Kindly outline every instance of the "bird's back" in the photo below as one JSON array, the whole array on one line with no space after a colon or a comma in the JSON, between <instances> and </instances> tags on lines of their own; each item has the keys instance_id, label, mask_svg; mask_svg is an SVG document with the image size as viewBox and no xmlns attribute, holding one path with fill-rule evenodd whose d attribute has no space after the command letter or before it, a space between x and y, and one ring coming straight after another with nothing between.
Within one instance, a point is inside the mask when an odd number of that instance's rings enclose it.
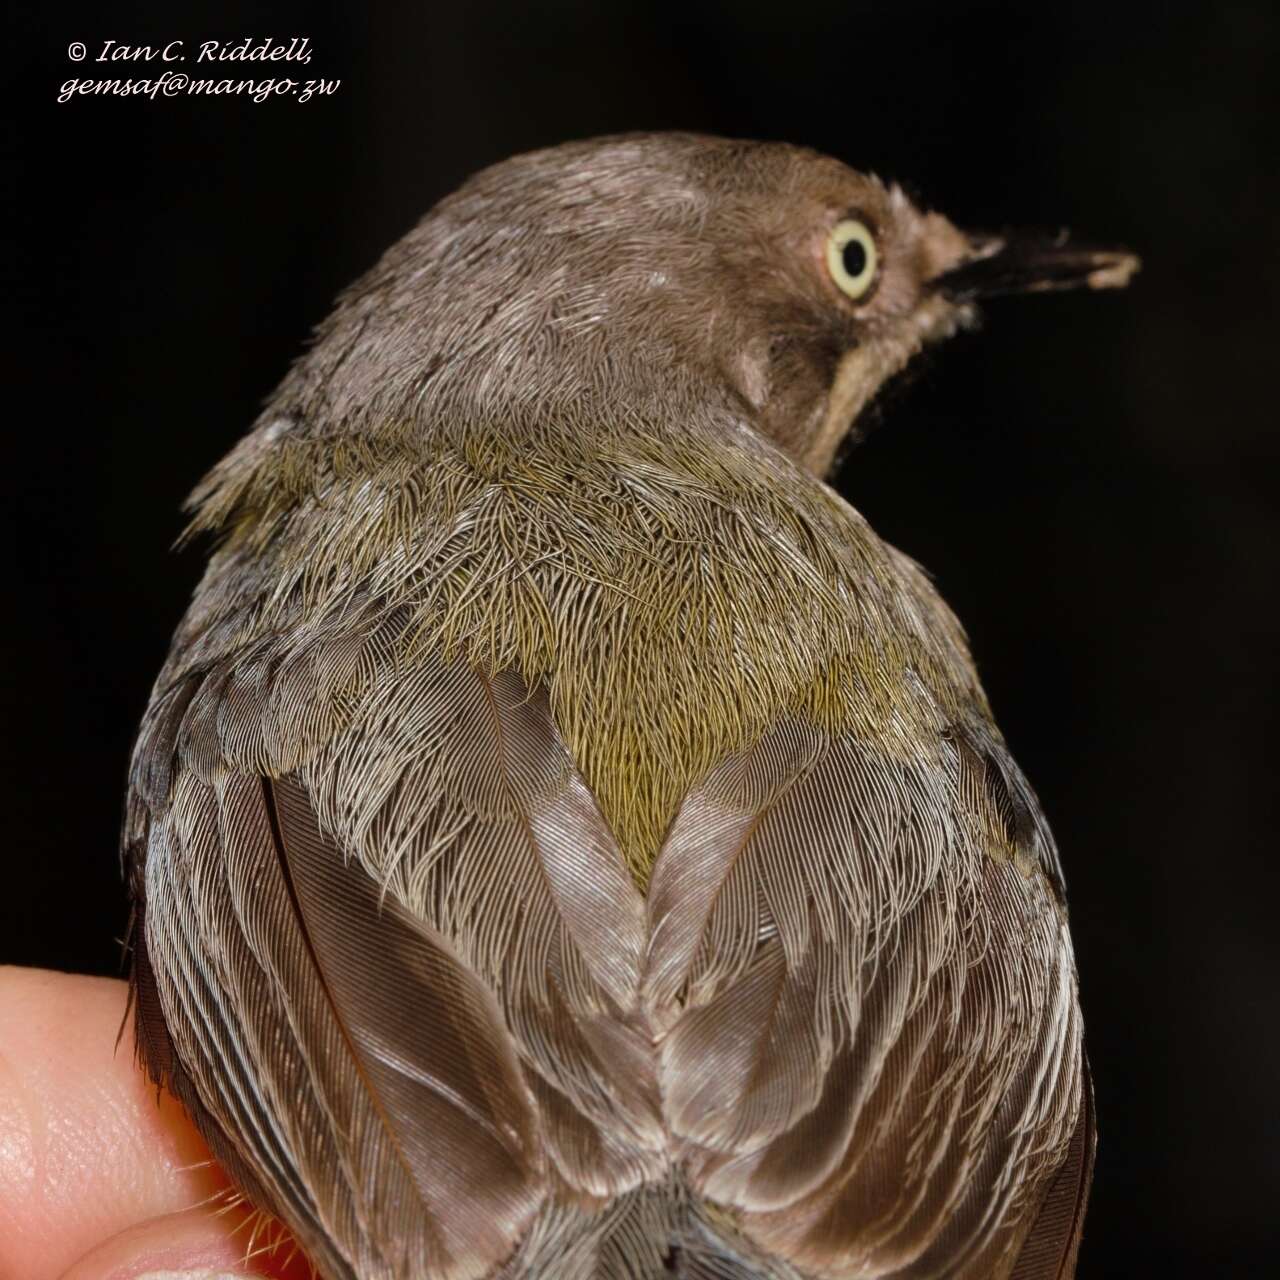
<instances>
[{"instance_id":1,"label":"bird's back","mask_svg":"<svg viewBox=\"0 0 1280 1280\"><path fill-rule=\"evenodd\" d=\"M130 835L139 927L140 1038L152 1065L194 1109L215 1149L260 1202L281 1215L331 1278L1056 1276L1069 1273L1092 1145L1075 978L1055 853L1033 796L993 727L958 627L916 566L886 546L832 493L759 440L632 423L543 448L544 426L483 423L342 443L292 426L285 441L252 436L205 491L205 524L228 531L162 675L135 754Z\"/></svg>"}]
</instances>

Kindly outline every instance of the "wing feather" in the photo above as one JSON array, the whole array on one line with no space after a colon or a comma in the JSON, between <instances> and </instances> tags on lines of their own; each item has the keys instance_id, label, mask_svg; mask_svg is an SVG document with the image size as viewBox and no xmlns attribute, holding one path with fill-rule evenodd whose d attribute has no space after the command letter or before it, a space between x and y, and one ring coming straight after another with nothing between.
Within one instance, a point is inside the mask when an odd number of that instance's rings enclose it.
<instances>
[{"instance_id":1,"label":"wing feather","mask_svg":"<svg viewBox=\"0 0 1280 1280\"><path fill-rule=\"evenodd\" d=\"M1007 1274L1046 1188L1064 1162L1079 1110L1080 1028L1070 947L1045 854L1013 843L1024 833L975 763L984 758L938 716L937 738L896 756L804 723L781 723L750 749L724 762L685 800L653 872L645 991L654 1024L662 1027L662 1083L668 1116L697 1192L731 1210L739 1227L756 1245L815 1277L991 1276Z\"/></svg>"},{"instance_id":2,"label":"wing feather","mask_svg":"<svg viewBox=\"0 0 1280 1280\"><path fill-rule=\"evenodd\" d=\"M156 913L148 933L149 953L163 960L170 1026L206 1034L183 1045L183 1060L196 1064L206 1105L272 1184L273 1198L312 1247L317 1237L334 1241L355 1275L482 1276L509 1251L543 1198L535 1114L495 1001L437 934L389 899L321 834L305 792L296 779L267 780L230 774L216 790L193 780L173 798L181 857L167 860L159 848L149 854L148 902ZM190 894L174 896L185 870Z\"/></svg>"},{"instance_id":3,"label":"wing feather","mask_svg":"<svg viewBox=\"0 0 1280 1280\"><path fill-rule=\"evenodd\" d=\"M269 637L182 677L154 701L134 759L134 835L149 832L140 896L148 964L138 984L153 1013L138 1033L158 1075L175 1080L175 1061L192 1071L188 1098L214 1143L259 1177L260 1201L277 1210L335 1275L482 1276L510 1251L545 1196L549 1175L588 1196L607 1197L665 1168L651 1034L638 1010L645 907L594 801L555 730L544 691L437 656L413 655L402 614L350 612L331 633ZM156 1006L176 1035L169 1045Z\"/></svg>"}]
</instances>

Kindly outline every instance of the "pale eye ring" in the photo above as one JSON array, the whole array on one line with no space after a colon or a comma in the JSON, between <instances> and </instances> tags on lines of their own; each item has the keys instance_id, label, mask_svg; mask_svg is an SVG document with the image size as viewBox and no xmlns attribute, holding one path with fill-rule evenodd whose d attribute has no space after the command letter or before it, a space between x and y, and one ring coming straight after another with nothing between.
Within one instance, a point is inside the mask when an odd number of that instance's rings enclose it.
<instances>
[{"instance_id":1,"label":"pale eye ring","mask_svg":"<svg viewBox=\"0 0 1280 1280\"><path fill-rule=\"evenodd\" d=\"M826 262L832 278L841 291L855 301L863 300L868 294L876 278L878 269L878 252L872 232L864 222L856 218L846 218L837 223L828 236L826 251Z\"/></svg>"}]
</instances>

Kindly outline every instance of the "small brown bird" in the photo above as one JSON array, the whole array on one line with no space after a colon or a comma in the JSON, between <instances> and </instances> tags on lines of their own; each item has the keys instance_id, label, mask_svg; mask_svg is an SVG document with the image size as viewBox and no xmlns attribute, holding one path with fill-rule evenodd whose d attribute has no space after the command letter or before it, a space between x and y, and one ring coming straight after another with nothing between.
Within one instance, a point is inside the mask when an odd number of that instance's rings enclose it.
<instances>
[{"instance_id":1,"label":"small brown bird","mask_svg":"<svg viewBox=\"0 0 1280 1280\"><path fill-rule=\"evenodd\" d=\"M1059 1278L1073 1274L1095 1146L1076 981L1057 854L1033 794L993 724L960 627L916 564L884 543L821 479L875 391L922 348L964 326L987 293L1123 284L1137 265L1131 254L961 231L881 182L807 150L683 134L586 141L522 156L483 172L438 206L346 294L249 434L195 491L193 528L221 538L155 688L134 756L124 858L135 905L133 977L139 1048L153 1076L176 1092L246 1196L290 1226L325 1280L959 1277Z\"/></svg>"}]
</instances>

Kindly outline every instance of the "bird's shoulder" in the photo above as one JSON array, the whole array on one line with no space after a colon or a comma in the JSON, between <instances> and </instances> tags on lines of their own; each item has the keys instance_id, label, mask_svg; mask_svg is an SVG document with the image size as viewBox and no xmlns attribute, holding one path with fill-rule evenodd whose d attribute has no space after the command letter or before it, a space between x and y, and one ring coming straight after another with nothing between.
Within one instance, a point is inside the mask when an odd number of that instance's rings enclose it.
<instances>
[{"instance_id":1,"label":"bird's shoulder","mask_svg":"<svg viewBox=\"0 0 1280 1280\"><path fill-rule=\"evenodd\" d=\"M986 708L962 630L922 570L888 545L830 489L760 440L638 431L508 439L500 432L437 438L409 447L380 442L295 440L268 453L270 465L228 459L222 479L205 493L200 521L227 537L194 601L159 687L212 667L287 668L282 655L344 637L348 647L376 634L378 652L393 662L380 676L385 697L416 662L439 657L495 673L508 670L547 692L559 731L599 799L639 877L645 878L676 808L694 782L788 714L892 744L936 736L939 720L986 719Z\"/></svg>"}]
</instances>

